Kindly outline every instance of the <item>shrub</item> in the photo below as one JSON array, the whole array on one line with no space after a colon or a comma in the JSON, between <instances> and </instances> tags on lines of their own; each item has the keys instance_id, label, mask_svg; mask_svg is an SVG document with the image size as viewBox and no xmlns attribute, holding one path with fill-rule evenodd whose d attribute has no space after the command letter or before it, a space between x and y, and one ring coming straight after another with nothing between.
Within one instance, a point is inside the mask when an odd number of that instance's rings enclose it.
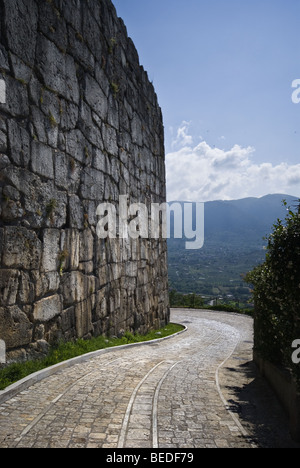
<instances>
[{"instance_id":1,"label":"shrub","mask_svg":"<svg viewBox=\"0 0 300 468\"><path fill-rule=\"evenodd\" d=\"M203 307L204 303L204 301L202 297L193 293L189 294L183 294L178 292L174 290L170 290L170 306L176 308L176 307L189 308L195 309Z\"/></svg>"},{"instance_id":2,"label":"shrub","mask_svg":"<svg viewBox=\"0 0 300 468\"><path fill-rule=\"evenodd\" d=\"M284 221L278 220L268 239L267 253L265 263L255 269L247 275L246 281L252 284L254 288L253 293L255 305L254 319L255 317L254 346L255 350L261 357L274 363L282 365L291 369L293 374L300 384L300 367L293 364L291 359L292 351L292 342L296 339L300 339L300 204L296 213L289 208L287 217Z\"/></svg>"}]
</instances>

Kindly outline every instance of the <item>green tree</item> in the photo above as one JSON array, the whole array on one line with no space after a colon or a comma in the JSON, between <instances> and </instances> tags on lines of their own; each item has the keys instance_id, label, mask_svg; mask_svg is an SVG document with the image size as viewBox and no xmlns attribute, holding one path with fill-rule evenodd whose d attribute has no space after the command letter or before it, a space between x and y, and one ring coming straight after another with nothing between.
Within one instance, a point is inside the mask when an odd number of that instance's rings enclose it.
<instances>
[{"instance_id":1,"label":"green tree","mask_svg":"<svg viewBox=\"0 0 300 468\"><path fill-rule=\"evenodd\" d=\"M194 293L190 294L184 294L180 293L175 290L171 290L170 293L170 303L171 307L177 307L190 308L195 309L203 307L204 303L204 301L202 297Z\"/></svg>"},{"instance_id":2,"label":"green tree","mask_svg":"<svg viewBox=\"0 0 300 468\"><path fill-rule=\"evenodd\" d=\"M254 286L253 293L255 305L255 350L264 358L272 362L292 368L294 374L300 383L300 368L292 363L291 357L292 353L292 342L296 339L300 339L300 204L296 212L289 209L285 221L278 220L274 227L273 231L269 236L265 263L255 269L247 275L246 281Z\"/></svg>"}]
</instances>

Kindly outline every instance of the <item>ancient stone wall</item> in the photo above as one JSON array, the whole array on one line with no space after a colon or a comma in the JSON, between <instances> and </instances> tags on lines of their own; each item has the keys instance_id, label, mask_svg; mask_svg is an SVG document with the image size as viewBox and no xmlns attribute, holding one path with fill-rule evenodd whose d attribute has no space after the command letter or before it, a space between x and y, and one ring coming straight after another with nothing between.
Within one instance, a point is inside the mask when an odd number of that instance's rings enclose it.
<instances>
[{"instance_id":1,"label":"ancient stone wall","mask_svg":"<svg viewBox=\"0 0 300 468\"><path fill-rule=\"evenodd\" d=\"M166 248L166 241L162 239L98 239L96 231L97 221L96 208L103 200L117 205L120 195L128 195L128 202L159 203L165 201L165 170L162 116L154 89L139 61L136 50L110 0L0 0L0 82L5 84L5 101L0 104L0 339L5 342L9 360L25 359L47 352L49 345L59 341L102 334L118 335L127 330L145 332L150 328L163 326L169 319Z\"/></svg>"}]
</instances>

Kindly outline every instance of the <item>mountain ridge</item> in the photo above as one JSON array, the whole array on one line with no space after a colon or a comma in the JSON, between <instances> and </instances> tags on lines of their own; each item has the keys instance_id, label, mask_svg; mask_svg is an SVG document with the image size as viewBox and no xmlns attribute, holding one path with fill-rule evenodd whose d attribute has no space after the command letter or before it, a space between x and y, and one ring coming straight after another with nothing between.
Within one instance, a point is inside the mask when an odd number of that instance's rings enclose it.
<instances>
[{"instance_id":1,"label":"mountain ridge","mask_svg":"<svg viewBox=\"0 0 300 468\"><path fill-rule=\"evenodd\" d=\"M230 235L235 241L237 235L244 234L249 241L256 242L260 241L271 232L273 224L277 221L278 218L283 219L287 211L287 207L283 205L283 200L287 201L287 206L291 207L297 202L297 198L293 196L284 194L272 194L258 198L250 197L234 200L223 200L209 201L204 203L205 209L205 243L212 238L221 242L224 242L223 238L225 233L227 234L225 242L229 241ZM178 203L183 204L192 202L176 201L168 204Z\"/></svg>"},{"instance_id":2,"label":"mountain ridge","mask_svg":"<svg viewBox=\"0 0 300 468\"><path fill-rule=\"evenodd\" d=\"M234 200L218 200L205 203L205 237L203 249L190 251L185 250L185 239L176 239L172 238L168 240L169 260L169 278L171 288L183 293L194 293L214 297L218 296L225 301L233 298L240 302L246 302L250 297L250 290L247 285L243 283L242 276L264 261L265 255L266 238L272 232L273 226L279 219L285 220L288 208L294 209L299 203L299 199L294 196L283 194L271 194L260 198L250 197ZM287 206L283 205L283 200L287 202Z\"/></svg>"}]
</instances>

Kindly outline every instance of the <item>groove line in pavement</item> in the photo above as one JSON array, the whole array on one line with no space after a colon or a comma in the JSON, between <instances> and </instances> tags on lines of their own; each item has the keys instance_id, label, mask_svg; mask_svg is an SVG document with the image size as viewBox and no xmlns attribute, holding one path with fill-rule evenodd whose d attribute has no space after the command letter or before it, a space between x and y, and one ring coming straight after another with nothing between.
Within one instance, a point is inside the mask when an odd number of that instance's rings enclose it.
<instances>
[{"instance_id":1,"label":"groove line in pavement","mask_svg":"<svg viewBox=\"0 0 300 468\"><path fill-rule=\"evenodd\" d=\"M80 382L96 372L99 372L99 369L92 371L78 379L70 385L47 406L33 421L23 430L19 437L15 439L15 449L21 441L41 420L49 411L51 411L55 404L70 391ZM121 359L119 358L108 362L101 367L104 368Z\"/></svg>"},{"instance_id":2,"label":"groove line in pavement","mask_svg":"<svg viewBox=\"0 0 300 468\"><path fill-rule=\"evenodd\" d=\"M153 401L152 423L152 434L153 448L159 448L158 429L158 408L159 394L162 386L164 382L170 373L181 361L178 361L169 368L164 375L158 384L155 393Z\"/></svg>"},{"instance_id":3,"label":"groove line in pavement","mask_svg":"<svg viewBox=\"0 0 300 468\"><path fill-rule=\"evenodd\" d=\"M143 384L154 371L160 366L166 362L167 361L161 361L161 362L154 366L144 377L140 382L135 389L132 394L126 411L121 430L119 438L118 447L120 449L124 448L127 432L128 431L129 421L133 406L137 395L139 390L142 386Z\"/></svg>"},{"instance_id":4,"label":"groove line in pavement","mask_svg":"<svg viewBox=\"0 0 300 468\"><path fill-rule=\"evenodd\" d=\"M253 439L252 433L244 426L249 433L249 438L238 423L245 424L230 406L231 393L227 389L223 376L223 370L230 366L239 369L231 359L244 349L244 340L252 340L253 325L251 319L228 314L204 311L172 310L172 321L178 323L190 323L188 332L174 339L139 348L139 352L134 348L125 348L112 355L109 360L101 356L94 356L78 367L74 366L52 375L11 399L0 404L0 447L65 448L170 448L249 447Z\"/></svg>"}]
</instances>

